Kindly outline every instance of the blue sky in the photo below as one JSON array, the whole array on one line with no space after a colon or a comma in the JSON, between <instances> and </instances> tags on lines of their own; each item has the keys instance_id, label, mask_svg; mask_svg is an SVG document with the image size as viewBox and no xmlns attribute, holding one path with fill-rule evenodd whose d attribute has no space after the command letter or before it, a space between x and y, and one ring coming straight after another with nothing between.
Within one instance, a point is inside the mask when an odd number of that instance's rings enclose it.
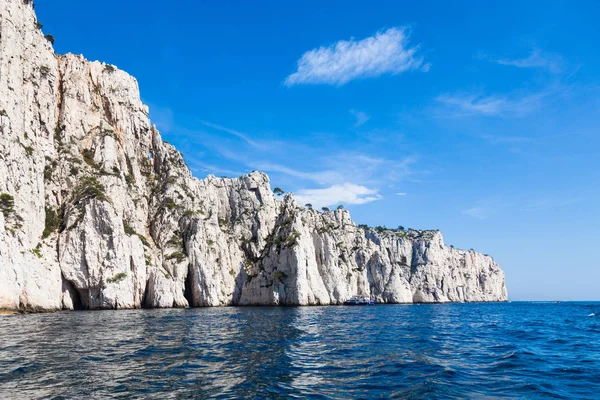
<instances>
[{"instance_id":1,"label":"blue sky","mask_svg":"<svg viewBox=\"0 0 600 400\"><path fill-rule=\"evenodd\" d=\"M600 185L600 63L598 19L600 3L555 1L423 2L416 4L395 1L365 2L277 2L105 0L101 3L88 1L38 0L35 7L44 32L56 36L55 51L81 53L90 59L110 62L134 75L139 81L142 98L150 107L152 119L167 140L179 147L195 175L237 176L258 169L270 174L272 185L295 193L300 201L321 205L344 204L358 224L441 229L448 244L492 254L506 272L509 294L513 300L600 300Z\"/></svg>"}]
</instances>

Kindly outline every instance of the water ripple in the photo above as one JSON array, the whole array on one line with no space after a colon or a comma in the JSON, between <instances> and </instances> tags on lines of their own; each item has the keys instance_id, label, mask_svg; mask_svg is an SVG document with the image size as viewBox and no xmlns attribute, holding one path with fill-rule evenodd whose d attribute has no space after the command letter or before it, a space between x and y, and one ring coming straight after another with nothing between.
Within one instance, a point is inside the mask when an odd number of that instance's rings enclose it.
<instances>
[{"instance_id":1,"label":"water ripple","mask_svg":"<svg viewBox=\"0 0 600 400\"><path fill-rule=\"evenodd\" d=\"M207 398L397 398L418 399L479 398L596 398L600 392L600 319L587 317L591 312L600 309L599 303L507 303L404 306L273 308L228 308L78 312L2 317L0 330L0 399L49 398L58 399Z\"/></svg>"}]
</instances>

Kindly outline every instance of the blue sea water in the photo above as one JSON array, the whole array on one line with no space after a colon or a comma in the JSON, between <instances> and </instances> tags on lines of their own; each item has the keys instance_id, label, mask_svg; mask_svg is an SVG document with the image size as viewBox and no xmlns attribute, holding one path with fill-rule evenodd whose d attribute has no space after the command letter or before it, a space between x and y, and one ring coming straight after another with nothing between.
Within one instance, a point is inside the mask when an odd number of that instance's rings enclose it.
<instances>
[{"instance_id":1,"label":"blue sea water","mask_svg":"<svg viewBox=\"0 0 600 400\"><path fill-rule=\"evenodd\" d=\"M389 398L434 399L467 398L600 398L600 315L600 303L514 303L491 304L381 305L370 307L265 307L111 311L89 311L0 317L0 399L49 398L61 399L116 398Z\"/></svg>"}]
</instances>

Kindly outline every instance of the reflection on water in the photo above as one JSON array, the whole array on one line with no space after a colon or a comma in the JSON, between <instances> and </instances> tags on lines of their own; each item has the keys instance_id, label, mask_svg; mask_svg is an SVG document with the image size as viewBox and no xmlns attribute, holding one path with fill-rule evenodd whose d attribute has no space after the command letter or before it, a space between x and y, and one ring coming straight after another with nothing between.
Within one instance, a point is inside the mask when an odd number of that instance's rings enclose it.
<instances>
[{"instance_id":1,"label":"reflection on water","mask_svg":"<svg viewBox=\"0 0 600 400\"><path fill-rule=\"evenodd\" d=\"M272 397L360 398L389 397L408 398L521 397L595 398L600 391L600 318L587 317L599 304L569 303L554 304L510 303L367 307L231 308L76 312L0 317L0 398L137 398Z\"/></svg>"}]
</instances>

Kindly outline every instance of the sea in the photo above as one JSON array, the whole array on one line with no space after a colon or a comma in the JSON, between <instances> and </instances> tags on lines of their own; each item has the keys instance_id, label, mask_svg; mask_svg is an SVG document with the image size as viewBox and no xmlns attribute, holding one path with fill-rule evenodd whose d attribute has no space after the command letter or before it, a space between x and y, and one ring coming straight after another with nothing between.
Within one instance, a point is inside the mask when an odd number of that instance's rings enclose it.
<instances>
[{"instance_id":1,"label":"sea","mask_svg":"<svg viewBox=\"0 0 600 400\"><path fill-rule=\"evenodd\" d=\"M600 399L600 303L563 302L559 303L514 302L508 303L302 307L240 307L69 312L0 316L0 399L148 399L257 398L361 399L386 398L415 399L487 399L504 398L529 399Z\"/></svg>"}]
</instances>

